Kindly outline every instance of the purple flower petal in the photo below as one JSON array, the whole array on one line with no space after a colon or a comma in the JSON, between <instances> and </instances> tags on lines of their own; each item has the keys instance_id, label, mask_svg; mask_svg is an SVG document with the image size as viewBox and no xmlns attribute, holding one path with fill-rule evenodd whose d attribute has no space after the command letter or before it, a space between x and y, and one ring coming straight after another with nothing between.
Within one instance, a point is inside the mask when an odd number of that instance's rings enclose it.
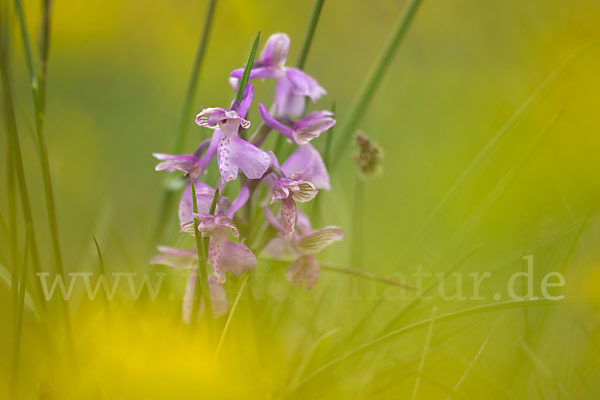
<instances>
[{"instance_id":1,"label":"purple flower petal","mask_svg":"<svg viewBox=\"0 0 600 400\"><path fill-rule=\"evenodd\" d=\"M261 53L260 64L266 66L281 67L285 64L289 50L290 40L288 35L284 33L275 33L270 36L265 44Z\"/></svg>"},{"instance_id":2,"label":"purple flower petal","mask_svg":"<svg viewBox=\"0 0 600 400\"><path fill-rule=\"evenodd\" d=\"M249 80L262 79L277 79L285 75L285 73L283 69L268 66L266 67L254 67L251 71L249 75ZM242 78L244 70L242 67L231 72L229 80L230 84L233 89L237 91L240 79Z\"/></svg>"},{"instance_id":3,"label":"purple flower petal","mask_svg":"<svg viewBox=\"0 0 600 400\"><path fill-rule=\"evenodd\" d=\"M283 227L279 221L273 214L270 209L266 206L263 209L266 218L270 225L271 225L280 232L283 232Z\"/></svg>"},{"instance_id":4,"label":"purple flower petal","mask_svg":"<svg viewBox=\"0 0 600 400\"><path fill-rule=\"evenodd\" d=\"M274 258L279 259L283 256L285 248L286 242L282 237L275 237L264 247L263 251L267 254Z\"/></svg>"},{"instance_id":5,"label":"purple flower petal","mask_svg":"<svg viewBox=\"0 0 600 400\"><path fill-rule=\"evenodd\" d=\"M297 68L286 68L286 76L290 83L293 92L298 95L307 96L314 102L327 92L320 86L316 80Z\"/></svg>"},{"instance_id":6,"label":"purple flower petal","mask_svg":"<svg viewBox=\"0 0 600 400\"><path fill-rule=\"evenodd\" d=\"M286 274L286 278L293 284L300 287L304 287L308 290L312 289L318 281L320 273L320 265L314 256L310 255L305 255L298 257L292 266L290 266Z\"/></svg>"},{"instance_id":7,"label":"purple flower petal","mask_svg":"<svg viewBox=\"0 0 600 400\"><path fill-rule=\"evenodd\" d=\"M226 212L226 216L229 218L233 218L234 214L243 206L245 205L249 198L250 190L248 186L244 185L240 191L238 195Z\"/></svg>"},{"instance_id":8,"label":"purple flower petal","mask_svg":"<svg viewBox=\"0 0 600 400\"><path fill-rule=\"evenodd\" d=\"M157 265L164 265L174 269L189 269L197 266L197 255L195 250L185 250L167 246L159 246L158 248L159 254L150 261L150 264Z\"/></svg>"},{"instance_id":9,"label":"purple flower petal","mask_svg":"<svg viewBox=\"0 0 600 400\"><path fill-rule=\"evenodd\" d=\"M218 158L219 170L224 181L228 182L236 179L238 174L238 169L241 169L245 176L251 179L258 179L262 177L268 169L271 161L268 153L245 141L236 136L228 137L224 136L219 144L218 153Z\"/></svg>"},{"instance_id":10,"label":"purple flower petal","mask_svg":"<svg viewBox=\"0 0 600 400\"><path fill-rule=\"evenodd\" d=\"M322 133L326 131L336 124L335 119L326 117L326 118L315 119L314 120L312 116L308 123L304 118L296 123L296 128L294 132L294 141L298 144L305 144L313 139L318 137Z\"/></svg>"},{"instance_id":11,"label":"purple flower petal","mask_svg":"<svg viewBox=\"0 0 600 400\"><path fill-rule=\"evenodd\" d=\"M274 98L277 105L277 112L279 115L298 116L303 114L305 107L305 102L304 95L298 94L293 91L292 85L288 79L285 76L278 79L275 89L275 94Z\"/></svg>"},{"instance_id":12,"label":"purple flower petal","mask_svg":"<svg viewBox=\"0 0 600 400\"><path fill-rule=\"evenodd\" d=\"M205 214L209 212L215 190L211 187L202 182L196 181L195 186L198 211L201 214ZM180 222L180 226L193 221L192 213L193 211L193 203L191 182L188 183L183 193L180 201L178 214Z\"/></svg>"},{"instance_id":13,"label":"purple flower petal","mask_svg":"<svg viewBox=\"0 0 600 400\"><path fill-rule=\"evenodd\" d=\"M294 140L293 135L293 129L283 124L275 119L268 111L264 105L261 102L259 105L259 112L261 117L266 125L273 129L278 131L290 140Z\"/></svg>"},{"instance_id":14,"label":"purple flower petal","mask_svg":"<svg viewBox=\"0 0 600 400\"><path fill-rule=\"evenodd\" d=\"M218 283L225 283L225 270L229 270L234 274L238 274L246 270L254 268L257 264L257 260L253 253L243 244L231 242L227 239L227 234L223 235L220 227L220 233L211 235L209 243L209 258L214 275Z\"/></svg>"},{"instance_id":15,"label":"purple flower petal","mask_svg":"<svg viewBox=\"0 0 600 400\"><path fill-rule=\"evenodd\" d=\"M177 170L191 174L196 172L198 169L198 165L199 159L195 155L191 154L177 155L173 155L161 153L153 153L153 156L157 159L161 161L155 168L156 171L162 171L164 170L170 172Z\"/></svg>"},{"instance_id":16,"label":"purple flower petal","mask_svg":"<svg viewBox=\"0 0 600 400\"><path fill-rule=\"evenodd\" d=\"M251 105L253 98L254 93L253 84L247 83L244 94L242 98L241 103L238 108L236 99L232 102L231 109L237 111L239 115L243 118L245 118Z\"/></svg>"},{"instance_id":17,"label":"purple flower petal","mask_svg":"<svg viewBox=\"0 0 600 400\"><path fill-rule=\"evenodd\" d=\"M227 296L222 286L218 284L217 280L212 276L208 276L209 289L212 306L213 316L218 317L223 315L227 312L228 306ZM182 305L182 310L183 320L186 324L190 322L194 301L197 276L196 271L192 271L188 279ZM204 302L201 298L200 305L200 309L199 316L204 310Z\"/></svg>"},{"instance_id":18,"label":"purple flower petal","mask_svg":"<svg viewBox=\"0 0 600 400\"><path fill-rule=\"evenodd\" d=\"M289 177L293 179L300 179L312 182L316 188L320 189L329 190L330 186L329 176L324 163L319 153L314 147L309 144L301 145L281 166L282 171Z\"/></svg>"}]
</instances>

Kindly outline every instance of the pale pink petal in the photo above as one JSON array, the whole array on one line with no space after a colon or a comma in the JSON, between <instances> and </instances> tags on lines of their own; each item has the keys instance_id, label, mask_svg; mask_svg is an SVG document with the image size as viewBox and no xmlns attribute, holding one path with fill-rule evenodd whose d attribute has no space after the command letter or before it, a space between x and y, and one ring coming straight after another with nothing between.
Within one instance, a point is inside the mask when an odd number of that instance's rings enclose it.
<instances>
[{"instance_id":1,"label":"pale pink petal","mask_svg":"<svg viewBox=\"0 0 600 400\"><path fill-rule=\"evenodd\" d=\"M277 112L279 115L292 116L298 116L303 114L305 107L305 96L300 94L295 93L290 82L286 77L278 79L275 89L275 101L277 105Z\"/></svg>"},{"instance_id":2,"label":"pale pink petal","mask_svg":"<svg viewBox=\"0 0 600 400\"><path fill-rule=\"evenodd\" d=\"M179 249L177 248L166 246L159 246L158 248L159 254L150 261L150 264L157 265L164 265L176 269L189 269L197 266L197 257L196 250Z\"/></svg>"},{"instance_id":3,"label":"pale pink petal","mask_svg":"<svg viewBox=\"0 0 600 400\"><path fill-rule=\"evenodd\" d=\"M227 241L224 246L224 253L221 261L226 269L230 271L232 274L237 275L251 269L255 268L257 265L257 260L255 256L249 248L243 244L230 241Z\"/></svg>"},{"instance_id":4,"label":"pale pink petal","mask_svg":"<svg viewBox=\"0 0 600 400\"><path fill-rule=\"evenodd\" d=\"M284 33L275 33L270 36L265 44L261 53L260 62L262 65L267 66L281 67L285 64L289 50L290 40L288 35Z\"/></svg>"},{"instance_id":5,"label":"pale pink petal","mask_svg":"<svg viewBox=\"0 0 600 400\"><path fill-rule=\"evenodd\" d=\"M320 265L314 256L310 255L302 255L296 260L292 266L290 266L286 274L286 278L293 284L300 287L304 287L308 290L312 289L318 281L320 273Z\"/></svg>"},{"instance_id":6,"label":"pale pink petal","mask_svg":"<svg viewBox=\"0 0 600 400\"><path fill-rule=\"evenodd\" d=\"M295 179L301 179L312 182L316 188L320 189L329 190L330 186L329 176L324 163L318 151L311 144L306 144L301 146L285 161L281 167L282 171L290 178Z\"/></svg>"},{"instance_id":7,"label":"pale pink petal","mask_svg":"<svg viewBox=\"0 0 600 400\"><path fill-rule=\"evenodd\" d=\"M301 234L305 233L312 230L311 222L306 214L300 211L298 211L297 216L297 221L296 225Z\"/></svg>"},{"instance_id":8,"label":"pale pink petal","mask_svg":"<svg viewBox=\"0 0 600 400\"><path fill-rule=\"evenodd\" d=\"M286 242L283 238L279 237L275 237L267 243L263 250L267 254L272 257L277 259L281 258L284 254Z\"/></svg>"},{"instance_id":9,"label":"pale pink petal","mask_svg":"<svg viewBox=\"0 0 600 400\"><path fill-rule=\"evenodd\" d=\"M297 68L286 68L286 77L290 82L292 90L295 94L309 97L314 102L327 92L320 86L316 80Z\"/></svg>"},{"instance_id":10,"label":"pale pink petal","mask_svg":"<svg viewBox=\"0 0 600 400\"><path fill-rule=\"evenodd\" d=\"M238 195L231 205L227 210L226 215L229 218L233 218L234 214L242 207L247 203L250 194L250 190L248 186L244 185L240 191Z\"/></svg>"},{"instance_id":11,"label":"pale pink petal","mask_svg":"<svg viewBox=\"0 0 600 400\"><path fill-rule=\"evenodd\" d=\"M265 124L271 128L276 130L284 135L287 139L293 140L293 129L283 124L274 118L268 111L264 105L261 102L259 105L259 112Z\"/></svg>"},{"instance_id":12,"label":"pale pink petal","mask_svg":"<svg viewBox=\"0 0 600 400\"><path fill-rule=\"evenodd\" d=\"M182 305L182 314L183 320L186 324L190 322L194 301L195 293L195 289L197 277L197 271L193 269L190 273L183 298Z\"/></svg>"},{"instance_id":13,"label":"pale pink petal","mask_svg":"<svg viewBox=\"0 0 600 400\"><path fill-rule=\"evenodd\" d=\"M215 190L209 186L202 182L196 181L195 186L198 211L200 214L208 213L214 196ZM178 215L179 215L180 225L186 224L192 221L193 203L191 182L188 183L183 193L180 201Z\"/></svg>"},{"instance_id":14,"label":"pale pink petal","mask_svg":"<svg viewBox=\"0 0 600 400\"><path fill-rule=\"evenodd\" d=\"M228 301L226 293L223 287L219 284L214 276L209 276L208 279L210 293L212 305L213 315L215 317L219 317L227 313L228 307Z\"/></svg>"},{"instance_id":15,"label":"pale pink petal","mask_svg":"<svg viewBox=\"0 0 600 400\"><path fill-rule=\"evenodd\" d=\"M323 133L335 125L336 121L332 118L322 118L324 119L317 120L310 124L301 126L296 129L293 134L294 140L297 144L305 144L314 139L318 137Z\"/></svg>"},{"instance_id":16,"label":"pale pink petal","mask_svg":"<svg viewBox=\"0 0 600 400\"><path fill-rule=\"evenodd\" d=\"M234 100L230 108L233 110L237 111L239 115L243 118L245 118L251 105L253 99L254 93L253 85L251 83L247 83L244 94L241 103L238 107L237 100Z\"/></svg>"}]
</instances>

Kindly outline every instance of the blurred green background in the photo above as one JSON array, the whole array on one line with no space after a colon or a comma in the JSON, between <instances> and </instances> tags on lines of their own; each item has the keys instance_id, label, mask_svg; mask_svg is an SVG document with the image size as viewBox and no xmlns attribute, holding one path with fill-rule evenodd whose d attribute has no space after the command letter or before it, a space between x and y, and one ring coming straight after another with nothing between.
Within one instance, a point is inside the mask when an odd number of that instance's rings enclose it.
<instances>
[{"instance_id":1,"label":"blurred green background","mask_svg":"<svg viewBox=\"0 0 600 400\"><path fill-rule=\"evenodd\" d=\"M598 330L600 210L589 210L600 193L600 60L599 33L600 3L596 0L483 1L479 0L425 0L359 127L381 145L385 154L383 175L364 181L363 228L358 234L353 213L357 169L348 151L332 178L332 192L322 194L322 224L336 224L346 229L346 241L331 247L321 259L416 284L412 274L420 264L425 271L440 272L470 255L457 270L494 273L481 289L488 296L503 291L511 274L524 269L523 255L534 255L536 286L547 272L565 270L565 304L551 307L535 352L523 350L540 324L544 308L506 311L435 324L417 398L446 398L465 369L472 372L455 398L595 398L598 394ZM186 0L154 1L64 1L54 3L48 85L46 131L66 268L70 271L91 271L97 266L92 234L100 241L108 271L145 271L154 252L154 231L166 177L154 171L152 152L171 152L207 2ZM263 391L248 390L247 397L268 398L285 394L286 385L307 353L306 375L390 328L429 319L434 304L440 314L485 303L434 300L419 303L393 325L387 325L411 300L397 299L384 285L323 270L320 284L312 293L288 286L281 273L276 284L254 286L252 291L268 290L257 318L250 299L230 337L234 343L244 343L244 331L251 324L261 343L253 345L262 356ZM330 108L335 101L339 125L343 124L354 98L407 2L387 0L357 1L326 0L305 68L329 92L313 109ZM253 38L260 29L263 43L272 32L287 32L291 39L291 64L298 55L313 1L230 1L219 1L187 135L186 151L190 152L210 132L194 125L194 113L209 106L227 106L234 95L227 81L228 73L244 64ZM408 398L412 393L427 332L426 326L332 367L288 396L306 397ZM14 28L14 70L19 123L42 254L51 254L35 147L30 96L20 41ZM170 331L144 307L133 312L141 321L124 318L117 331L123 341L130 329L166 331L164 337L142 335L131 342L168 347ZM195 394L194 374L178 375L169 368L159 387ZM249 119L258 125L257 101L270 102L273 84L256 82L257 95ZM97 303L74 310L76 323L93 330ZM99 398L127 397L137 380L108 386ZM100 382L117 382L104 373L114 367L109 356L90 367ZM39 2L26 2L30 30L39 24ZM142 361L123 368L125 376L163 376L140 368ZM229 377L253 387L252 370L237 369ZM32 389L51 374L48 365L29 377ZM31 321L25 328L32 349L42 330ZM241 396L233 388L214 384L214 397ZM10 326L9 293L2 292L3 326ZM352 241L361 243L364 258L358 266L351 257ZM179 304L161 298L166 314L178 317ZM230 364L244 363L244 352L231 347ZM494 326L488 345L473 365L469 364ZM3 353L10 348L10 328L1 335ZM120 347L119 341L89 340L97 346ZM36 352L25 351L25 365L36 365ZM169 284L182 290L181 282L169 277ZM175 224L167 241L176 242ZM148 385L148 396L161 396ZM0 205L6 210L6 196L1 196ZM183 365L196 365L184 356ZM8 355L1 368L10 366Z\"/></svg>"}]
</instances>

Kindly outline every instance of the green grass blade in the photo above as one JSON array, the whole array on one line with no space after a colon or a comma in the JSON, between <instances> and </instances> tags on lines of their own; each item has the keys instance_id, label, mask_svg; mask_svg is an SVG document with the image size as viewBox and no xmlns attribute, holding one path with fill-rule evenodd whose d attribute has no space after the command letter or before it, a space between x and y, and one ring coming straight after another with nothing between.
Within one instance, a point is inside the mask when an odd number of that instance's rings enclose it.
<instances>
[{"instance_id":1,"label":"green grass blade","mask_svg":"<svg viewBox=\"0 0 600 400\"><path fill-rule=\"evenodd\" d=\"M22 154L15 113L13 92L9 58L10 53L8 48L9 42L8 24L4 23L0 30L1 34L0 71L3 89L5 122L8 135L8 146L9 156L7 160L9 164L9 193L13 193L9 197L10 218L13 254L13 263L17 264L16 235L17 224L16 219L16 208L14 204L14 197L15 189L14 184L10 184L15 178L21 200L21 205L26 233L30 239L34 272L41 272L39 253L35 236L35 227L30 199L26 181ZM38 281L36 293L40 306L45 310L46 304Z\"/></svg>"},{"instance_id":2,"label":"green grass blade","mask_svg":"<svg viewBox=\"0 0 600 400\"><path fill-rule=\"evenodd\" d=\"M467 377L479 359L485 348L486 348L489 341L495 331L495 326L494 326L481 345L476 353L463 373L460 377L452 390L452 396L449 395L445 400L451 400L451 397L455 395L465 381Z\"/></svg>"},{"instance_id":3,"label":"green grass blade","mask_svg":"<svg viewBox=\"0 0 600 400\"><path fill-rule=\"evenodd\" d=\"M258 45L260 40L260 30L255 38L246 64L244 70L242 77L240 81L236 98L237 105L241 104L245 89L248 82L250 73L253 66L254 60L258 49Z\"/></svg>"},{"instance_id":4,"label":"green grass blade","mask_svg":"<svg viewBox=\"0 0 600 400\"><path fill-rule=\"evenodd\" d=\"M33 56L31 50L31 45L25 21L25 15L21 0L15 0L15 9L17 14L29 72L35 109L36 133L39 161L40 161L48 222L54 259L55 272L60 275L64 275L64 270L59 235L56 208L47 147L43 132L45 113L45 106L46 76L49 48L50 16L51 0L44 0L42 4L42 22L40 44L40 62L41 68L40 75L36 76L33 64ZM61 302L68 343L72 338L68 305L66 302Z\"/></svg>"},{"instance_id":5,"label":"green grass blade","mask_svg":"<svg viewBox=\"0 0 600 400\"><path fill-rule=\"evenodd\" d=\"M204 25L200 38L191 72L189 78L181 114L177 130L173 151L174 155L183 152L184 147L188 130L188 123L192 118L192 107L196 96L197 88L201 73L202 67L209 41L211 31L213 23L217 0L210 0L206 10ZM167 222L171 221L170 214L175 197L172 185L165 185L165 189L159 210L157 221L158 221L154 235L154 242L158 240Z\"/></svg>"},{"instance_id":6,"label":"green grass blade","mask_svg":"<svg viewBox=\"0 0 600 400\"><path fill-rule=\"evenodd\" d=\"M324 0L315 0L309 23L307 27L303 43L296 65L297 69L303 69L305 64L314 35L320 15L324 2Z\"/></svg>"},{"instance_id":7,"label":"green grass blade","mask_svg":"<svg viewBox=\"0 0 600 400\"><path fill-rule=\"evenodd\" d=\"M419 387L421 376L423 375L426 357L429 352L430 345L433 334L433 330L435 323L435 319L437 311L437 307L434 306L432 312L429 324L428 332L426 337L424 346L422 354L420 361L417 375L414 387L412 393L412 400L416 399Z\"/></svg>"},{"instance_id":8,"label":"green grass blade","mask_svg":"<svg viewBox=\"0 0 600 400\"><path fill-rule=\"evenodd\" d=\"M350 358L363 353L385 342L398 336L426 326L430 323L430 318L411 324L378 337L354 349L339 357L334 359L317 369L309 376L299 383L292 389L295 390L304 385L332 367ZM436 319L438 321L446 321L478 314L514 308L540 306L561 303L559 302L543 299L535 300L515 300L500 302L478 306L439 315Z\"/></svg>"},{"instance_id":9,"label":"green grass blade","mask_svg":"<svg viewBox=\"0 0 600 400\"><path fill-rule=\"evenodd\" d=\"M335 169L351 140L350 139L364 115L366 110L392 61L397 49L405 36L416 14L421 3L421 0L411 0L395 27L384 49L380 55L364 84L355 102L350 109L347 119L344 124L338 138L336 145L333 159L330 168Z\"/></svg>"},{"instance_id":10,"label":"green grass blade","mask_svg":"<svg viewBox=\"0 0 600 400\"><path fill-rule=\"evenodd\" d=\"M182 153L188 129L188 122L191 118L192 108L194 101L205 55L209 40L215 12L217 0L210 0L207 7L202 31L189 79L177 132L174 148L174 154Z\"/></svg>"},{"instance_id":11,"label":"green grass blade","mask_svg":"<svg viewBox=\"0 0 600 400\"><path fill-rule=\"evenodd\" d=\"M434 207L414 235L409 240L404 250L404 254L399 259L398 264L401 264L412 248L422 238L430 224L457 190L480 164L500 145L507 135L528 113L536 102L567 68L581 53L581 51L571 56L561 65L550 74L527 98L515 111L487 143L479 152L453 183L440 200Z\"/></svg>"},{"instance_id":12,"label":"green grass blade","mask_svg":"<svg viewBox=\"0 0 600 400\"><path fill-rule=\"evenodd\" d=\"M195 326L200 306L200 299L202 299L204 303L204 308L209 320L212 316L212 303L210 295L210 291L208 281L208 275L206 257L207 252L200 233L198 229L199 223L198 219L194 217L194 234L198 259L197 274L197 278L201 282L196 282L194 299L190 323ZM193 213L198 213L198 207L195 186L193 180L190 180L192 186L193 208ZM211 213L214 213L214 206L219 195L219 190L217 189L215 193L211 207Z\"/></svg>"},{"instance_id":13,"label":"green grass blade","mask_svg":"<svg viewBox=\"0 0 600 400\"><path fill-rule=\"evenodd\" d=\"M244 291L248 281L250 275L246 275L239 289L232 305L231 309L228 314L224 327L219 339L213 359L212 365L213 372L217 362L223 345L228 332L230 327L231 322L236 311L241 297Z\"/></svg>"}]
</instances>

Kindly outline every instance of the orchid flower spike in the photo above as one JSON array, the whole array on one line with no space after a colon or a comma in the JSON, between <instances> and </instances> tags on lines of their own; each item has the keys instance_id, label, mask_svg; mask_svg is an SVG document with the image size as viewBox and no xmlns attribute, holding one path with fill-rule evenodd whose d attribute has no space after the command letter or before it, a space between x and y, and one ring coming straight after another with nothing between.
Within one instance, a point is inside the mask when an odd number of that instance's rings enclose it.
<instances>
[{"instance_id":1,"label":"orchid flower spike","mask_svg":"<svg viewBox=\"0 0 600 400\"><path fill-rule=\"evenodd\" d=\"M183 322L189 323L191 317L197 277L198 256L195 250L186 250L164 246L158 246L159 254L149 262L154 265L165 265L173 269L190 271L183 300L182 307ZM225 291L222 286L218 284L215 277L209 276L208 280L213 314L216 318L226 313L228 308L228 301ZM204 308L203 298L201 299L200 308L200 315Z\"/></svg>"},{"instance_id":2,"label":"orchid flower spike","mask_svg":"<svg viewBox=\"0 0 600 400\"><path fill-rule=\"evenodd\" d=\"M200 126L215 130L207 154L217 152L219 170L224 181L228 182L236 179L240 168L248 179L260 179L270 166L270 157L266 152L249 143L238 136L239 128L248 129L251 123L244 118L252 101L253 91L252 86L248 83L239 109L234 101L234 109L226 109L218 107L204 109L196 116L196 123Z\"/></svg>"},{"instance_id":3,"label":"orchid flower spike","mask_svg":"<svg viewBox=\"0 0 600 400\"><path fill-rule=\"evenodd\" d=\"M192 215L199 220L198 229L201 232L207 232L210 236L208 253L213 273L218 283L222 284L226 281L225 273L228 269L232 274L236 275L248 270L255 268L257 264L257 260L255 256L248 247L241 243L229 241L229 235L230 231L236 237L240 237L237 228L232 220L224 215L196 214ZM182 225L181 230L194 235L194 226L193 222Z\"/></svg>"},{"instance_id":4,"label":"orchid flower spike","mask_svg":"<svg viewBox=\"0 0 600 400\"><path fill-rule=\"evenodd\" d=\"M293 121L286 117L282 118L286 122L285 124L279 121L268 112L265 106L261 103L259 106L259 110L261 117L266 125L282 134L288 139L299 145L305 144L316 138L336 124L336 120L332 118L333 113L329 111L318 111L310 113L297 121Z\"/></svg>"},{"instance_id":5,"label":"orchid flower spike","mask_svg":"<svg viewBox=\"0 0 600 400\"><path fill-rule=\"evenodd\" d=\"M314 102L326 93L316 80L299 69L285 66L289 49L290 40L287 34L277 33L270 36L263 48L259 62L255 62L250 73L249 79L276 79L275 98L278 115L298 116L304 113L305 106L305 97L309 97ZM244 68L233 70L230 76L230 81L233 87L236 88L243 74Z\"/></svg>"}]
</instances>

